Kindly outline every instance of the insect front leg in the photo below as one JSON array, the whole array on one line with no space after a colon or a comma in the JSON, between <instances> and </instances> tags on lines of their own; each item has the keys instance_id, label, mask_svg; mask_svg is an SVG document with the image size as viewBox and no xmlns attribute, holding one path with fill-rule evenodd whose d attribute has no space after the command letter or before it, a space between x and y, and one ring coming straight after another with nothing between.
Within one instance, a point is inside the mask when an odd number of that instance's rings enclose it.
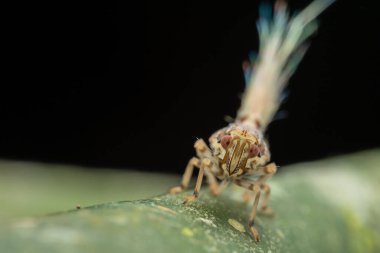
<instances>
[{"instance_id":1,"label":"insect front leg","mask_svg":"<svg viewBox=\"0 0 380 253\"><path fill-rule=\"evenodd\" d=\"M248 225L252 236L255 241L260 241L260 236L257 230L254 225L255 217L256 219L257 209L260 197L260 184L258 183L252 183L246 180L242 179L236 179L234 182L238 185L251 191L254 193L254 200L252 210L250 214L249 219Z\"/></svg>"},{"instance_id":2,"label":"insect front leg","mask_svg":"<svg viewBox=\"0 0 380 253\"><path fill-rule=\"evenodd\" d=\"M212 152L205 142L204 143L203 139L198 139L194 146L196 150L198 156L202 158L205 161L209 161L205 167L204 172L205 176L207 177L209 188L211 193L215 196L219 195L226 187L229 183L230 182L226 180L222 181L219 185L217 178L216 180L215 174L220 173L220 169L217 165L217 162L215 162Z\"/></svg>"},{"instance_id":3,"label":"insect front leg","mask_svg":"<svg viewBox=\"0 0 380 253\"><path fill-rule=\"evenodd\" d=\"M190 159L187 165L184 173L182 179L180 186L173 187L168 191L172 194L178 193L181 192L187 188L189 184L191 177L193 173L194 167L200 168L200 160L196 157L194 157Z\"/></svg>"},{"instance_id":4,"label":"insect front leg","mask_svg":"<svg viewBox=\"0 0 380 253\"><path fill-rule=\"evenodd\" d=\"M172 194L181 192L187 188L191 179L193 173L194 167L201 169L201 165L204 164L204 169L199 172L197 183L199 185L196 189L198 193L200 188L204 173L208 180L209 188L212 193L217 194L219 191L218 183L215 177L211 168L211 167L216 165L209 160L212 159L212 153L211 151L203 140L204 139L200 139L195 142L194 147L199 158L195 157L191 158L188 163L184 172L180 186L173 187L168 191ZM190 202L190 196L188 199ZM192 197L191 197L191 198L196 199Z\"/></svg>"},{"instance_id":5,"label":"insect front leg","mask_svg":"<svg viewBox=\"0 0 380 253\"><path fill-rule=\"evenodd\" d=\"M172 194L178 193L181 192L187 188L191 179L193 173L194 167L199 168L201 163L200 159L196 157L192 157L189 161L184 172L180 186L173 187L168 191ZM203 153L207 152L208 148L207 146L201 138L194 143L194 147L198 156L199 157L203 158L204 157Z\"/></svg>"},{"instance_id":6,"label":"insect front leg","mask_svg":"<svg viewBox=\"0 0 380 253\"><path fill-rule=\"evenodd\" d=\"M206 169L207 169L211 167L212 163L209 159L205 158L206 159L202 159L198 176L194 190L193 194L185 197L184 205L185 204L194 200L199 197L199 193L204 175L205 168Z\"/></svg>"}]
</instances>

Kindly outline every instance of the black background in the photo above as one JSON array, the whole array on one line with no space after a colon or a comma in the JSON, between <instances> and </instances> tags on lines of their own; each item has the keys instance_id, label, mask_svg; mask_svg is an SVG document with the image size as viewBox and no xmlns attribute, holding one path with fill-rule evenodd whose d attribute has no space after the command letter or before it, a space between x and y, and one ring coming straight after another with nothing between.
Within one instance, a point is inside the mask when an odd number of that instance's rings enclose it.
<instances>
[{"instance_id":1,"label":"black background","mask_svg":"<svg viewBox=\"0 0 380 253\"><path fill-rule=\"evenodd\" d=\"M3 71L0 95L0 157L6 159L32 160L102 167L130 168L180 173L190 157L194 154L192 146L197 137L207 139L212 132L226 125L224 115L235 116L244 87L241 64L251 50L258 50L256 23L259 0L215 2L177 1L172 3L159 1L144 2L140 5L109 2L70 2L21 5L5 8L8 17L3 29ZM313 38L310 49L290 82L289 97L281 109L288 112L287 118L273 122L267 131L274 161L281 165L377 147L380 143L378 115L380 111L379 44L379 15L374 1L339 1L320 16L320 30ZM307 5L310 1L290 1L291 9L299 9Z\"/></svg>"}]
</instances>

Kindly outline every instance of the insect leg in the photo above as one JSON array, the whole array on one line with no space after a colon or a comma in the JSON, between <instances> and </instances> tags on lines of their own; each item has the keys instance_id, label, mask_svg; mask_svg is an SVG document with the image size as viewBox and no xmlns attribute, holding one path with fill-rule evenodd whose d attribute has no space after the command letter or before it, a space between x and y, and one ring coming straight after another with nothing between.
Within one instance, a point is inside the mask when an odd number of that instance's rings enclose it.
<instances>
[{"instance_id":1,"label":"insect leg","mask_svg":"<svg viewBox=\"0 0 380 253\"><path fill-rule=\"evenodd\" d=\"M276 172L277 170L277 166L274 164L276 163L271 163L264 166L260 167L254 170L247 168L247 171L245 175L250 176L248 175L257 176L266 176L260 178L260 181L264 181L268 179L273 176Z\"/></svg>"},{"instance_id":2,"label":"insect leg","mask_svg":"<svg viewBox=\"0 0 380 253\"><path fill-rule=\"evenodd\" d=\"M192 176L194 167L200 168L199 167L200 161L198 158L194 157L190 159L187 165L184 173L182 179L180 186L173 187L168 191L172 194L178 193L181 192L187 188L189 184L191 177Z\"/></svg>"},{"instance_id":3,"label":"insect leg","mask_svg":"<svg viewBox=\"0 0 380 253\"><path fill-rule=\"evenodd\" d=\"M260 177L258 181L263 184L265 183L265 181L272 177L276 172L277 170L277 165L276 167L275 163L270 163L262 168L263 175L261 176Z\"/></svg>"},{"instance_id":4,"label":"insect leg","mask_svg":"<svg viewBox=\"0 0 380 253\"><path fill-rule=\"evenodd\" d=\"M217 180L214 175L215 171L219 171L219 169L215 167L217 165L213 163L212 166L208 167L204 171L208 181L209 187L210 190L213 195L217 195L225 188L220 188L220 187ZM202 158L207 158L211 160L214 158L210 149L203 140L204 139L198 139L194 146L197 152L197 155Z\"/></svg>"},{"instance_id":5,"label":"insect leg","mask_svg":"<svg viewBox=\"0 0 380 253\"><path fill-rule=\"evenodd\" d=\"M212 166L212 162L208 159L207 160L206 158L201 161L200 169L198 175L197 182L196 180L196 185L194 189L194 193L191 195L185 197L185 199L184 204L185 204L194 200L198 197L202 182L204 175L204 173L205 169L209 168Z\"/></svg>"},{"instance_id":6,"label":"insect leg","mask_svg":"<svg viewBox=\"0 0 380 253\"><path fill-rule=\"evenodd\" d=\"M238 185L247 189L254 192L254 200L252 210L250 214L249 219L248 225L251 233L255 241L260 241L260 236L257 230L254 226L254 221L256 217L258 204L259 203L260 195L260 187L259 183L252 183L248 181L242 179L238 179L234 181L237 185Z\"/></svg>"},{"instance_id":7,"label":"insect leg","mask_svg":"<svg viewBox=\"0 0 380 253\"><path fill-rule=\"evenodd\" d=\"M264 198L263 203L261 208L264 214L269 215L273 215L273 213L272 209L268 207L268 205L270 194L270 188L268 184L262 184L261 187L261 191L262 189L265 195L264 194Z\"/></svg>"},{"instance_id":8,"label":"insect leg","mask_svg":"<svg viewBox=\"0 0 380 253\"><path fill-rule=\"evenodd\" d=\"M267 180L273 176L276 173L277 169L276 165L273 163L271 163L262 168L264 175L260 176L258 180L258 181L260 184L261 190L265 193L264 198L262 206L262 208L261 208L264 214L269 215L273 215L273 213L272 209L268 207L269 200L270 194L270 189L269 185L265 183L266 181Z\"/></svg>"},{"instance_id":9,"label":"insect leg","mask_svg":"<svg viewBox=\"0 0 380 253\"><path fill-rule=\"evenodd\" d=\"M214 196L217 196L222 193L224 189L228 186L229 182L228 180L224 180L219 183L219 184L217 183L214 175L210 173L209 174L214 178L215 182L215 183L209 185L209 188L211 192ZM207 173L207 170L206 171Z\"/></svg>"},{"instance_id":10,"label":"insect leg","mask_svg":"<svg viewBox=\"0 0 380 253\"><path fill-rule=\"evenodd\" d=\"M206 169L205 172L205 173L209 187L210 192L214 195L217 195L218 190L219 186L217 180L210 169Z\"/></svg>"},{"instance_id":11,"label":"insect leg","mask_svg":"<svg viewBox=\"0 0 380 253\"><path fill-rule=\"evenodd\" d=\"M200 168L200 159L196 157L194 157L189 160L182 178L182 181L180 186L173 187L168 191L172 194L173 194L181 192L187 188L191 179L191 177L193 173L194 167ZM203 139L199 139L194 143L194 147L198 156L199 157L203 158L208 155L209 152L211 155L211 152L207 146Z\"/></svg>"},{"instance_id":12,"label":"insect leg","mask_svg":"<svg viewBox=\"0 0 380 253\"><path fill-rule=\"evenodd\" d=\"M242 196L243 197L243 201L246 203L250 202L252 198L252 192L248 190L245 190Z\"/></svg>"}]
</instances>

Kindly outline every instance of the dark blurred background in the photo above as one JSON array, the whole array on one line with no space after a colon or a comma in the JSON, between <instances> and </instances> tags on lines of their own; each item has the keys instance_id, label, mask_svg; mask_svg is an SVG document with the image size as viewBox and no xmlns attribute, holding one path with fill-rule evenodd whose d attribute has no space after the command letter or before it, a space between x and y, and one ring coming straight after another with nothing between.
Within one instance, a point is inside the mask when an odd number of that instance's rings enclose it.
<instances>
[{"instance_id":1,"label":"dark blurred background","mask_svg":"<svg viewBox=\"0 0 380 253\"><path fill-rule=\"evenodd\" d=\"M250 51L258 49L256 23L259 0L217 2L193 1L166 3L159 1L146 1L140 4L134 3L78 1L43 4L32 3L5 8L9 17L3 25L3 77L0 94L0 157L4 159L30 160L100 167L133 168L141 170L160 171L181 173L189 158L194 154L193 144L197 137L207 139L212 132L225 126L224 115L234 116L240 102L239 95L245 90L241 64ZM380 39L378 10L375 1L339 1L319 17L320 27L318 34L313 37L310 49L290 82L288 100L280 109L289 113L286 118L272 123L267 132L274 162L281 165L377 147L380 143L378 116L380 112L379 55ZM289 1L292 9L301 9L311 1Z\"/></svg>"}]
</instances>

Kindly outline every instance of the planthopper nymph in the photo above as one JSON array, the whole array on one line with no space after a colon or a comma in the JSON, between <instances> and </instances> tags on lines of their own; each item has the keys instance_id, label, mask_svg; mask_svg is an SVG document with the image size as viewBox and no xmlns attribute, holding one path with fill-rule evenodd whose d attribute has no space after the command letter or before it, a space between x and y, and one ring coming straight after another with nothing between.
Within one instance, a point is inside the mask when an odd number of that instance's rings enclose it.
<instances>
[{"instance_id":1,"label":"planthopper nymph","mask_svg":"<svg viewBox=\"0 0 380 253\"><path fill-rule=\"evenodd\" d=\"M246 189L248 193L247 198L253 197L253 205L248 222L249 230L254 240L259 242L260 238L259 231L255 228L254 223L261 194L263 194L263 201L261 205L263 213L273 213L268 206L270 190L267 180L276 173L277 167L271 160L267 142L264 137L265 130L273 118L281 103L282 93L294 71L306 52L308 45L306 41L317 29L316 17L334 1L330 0L315 0L304 9L296 14L290 16L285 1L276 1L273 8L263 5L260 11L260 16L257 24L260 42L260 47L256 58L242 64L247 84L237 116L234 122L212 134L209 140L209 146L201 139L197 140L194 145L196 156L190 159L186 168L180 185L170 189L170 193L179 193L188 187L194 169L198 167L199 171L193 195L185 196L185 204L198 198L203 178L206 175L211 193L218 196L229 183L234 183Z\"/></svg>"}]
</instances>

